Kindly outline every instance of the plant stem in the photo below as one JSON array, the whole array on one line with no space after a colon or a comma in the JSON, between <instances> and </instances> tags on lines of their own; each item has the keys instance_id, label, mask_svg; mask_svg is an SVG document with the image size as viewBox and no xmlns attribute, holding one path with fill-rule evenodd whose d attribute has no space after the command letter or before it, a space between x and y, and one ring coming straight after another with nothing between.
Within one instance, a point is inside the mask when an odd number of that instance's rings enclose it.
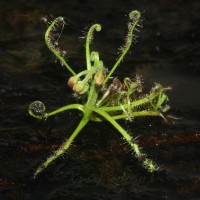
<instances>
[{"instance_id":1,"label":"plant stem","mask_svg":"<svg viewBox=\"0 0 200 200\"><path fill-rule=\"evenodd\" d=\"M77 75L76 74L72 69L66 62L64 57L61 55L60 50L61 49L57 49L54 44L51 43L53 43L51 33L52 30L55 29L56 22L57 23L63 22L64 24L64 20L63 17L57 17L51 24L48 28L45 34L45 42L50 51L54 52L53 53L60 61L73 75Z\"/></svg>"},{"instance_id":2,"label":"plant stem","mask_svg":"<svg viewBox=\"0 0 200 200\"><path fill-rule=\"evenodd\" d=\"M128 117L132 119L136 118L136 117L151 116L160 116L160 113L156 111L150 111L142 110L144 111L132 112L130 115L130 116L125 115L127 114L115 115L111 117L115 120L126 119ZM97 117L92 121L98 122L102 122L103 120L101 118ZM103 109L98 109L101 110Z\"/></svg>"},{"instance_id":3,"label":"plant stem","mask_svg":"<svg viewBox=\"0 0 200 200\"><path fill-rule=\"evenodd\" d=\"M156 168L152 161L152 160L146 158L145 154L144 154L141 152L139 147L137 143L133 142L133 140L131 136L113 119L110 115L103 111L99 109L94 109L94 113L95 112L102 116L108 121L121 133L123 137L128 143L134 151L135 152L135 156L143 161L143 165L148 168L149 171L152 172L156 170Z\"/></svg>"},{"instance_id":4,"label":"plant stem","mask_svg":"<svg viewBox=\"0 0 200 200\"><path fill-rule=\"evenodd\" d=\"M84 107L83 105L79 104L69 104L71 105L64 106L56 110L49 113L45 113L42 115L38 115L34 114L32 110L29 109L29 114L33 117L39 119L43 119L48 117L59 113L70 109L77 109L81 111L83 111Z\"/></svg>"},{"instance_id":5,"label":"plant stem","mask_svg":"<svg viewBox=\"0 0 200 200\"><path fill-rule=\"evenodd\" d=\"M38 167L34 174L34 178L35 177L40 173L47 167L56 159L64 153L65 153L70 146L73 141L80 131L84 128L87 123L88 123L89 119L84 116L75 130L72 134L69 139L65 140L65 141L57 151L52 155L44 162Z\"/></svg>"},{"instance_id":6,"label":"plant stem","mask_svg":"<svg viewBox=\"0 0 200 200\"><path fill-rule=\"evenodd\" d=\"M72 104L65 106L58 109L49 113L48 112L46 117L48 117L56 114L70 109L76 109L82 111L83 111L84 107L83 109L83 105L79 104Z\"/></svg>"},{"instance_id":7,"label":"plant stem","mask_svg":"<svg viewBox=\"0 0 200 200\"><path fill-rule=\"evenodd\" d=\"M101 29L101 25L99 24L95 24L91 26L87 34L85 47L86 49L86 61L87 69L90 70L91 68L90 52L90 44L93 38L94 30L98 31L98 33Z\"/></svg>"},{"instance_id":8,"label":"plant stem","mask_svg":"<svg viewBox=\"0 0 200 200\"><path fill-rule=\"evenodd\" d=\"M143 104L149 103L150 102L154 99L160 94L158 93L153 93L151 94L147 97L145 97L141 99L134 101L129 104L123 104L123 108L126 109L130 107L130 105L132 109L135 107L137 107ZM122 107L120 105L118 106L103 106L102 105L101 110L108 112L118 111L122 111Z\"/></svg>"},{"instance_id":9,"label":"plant stem","mask_svg":"<svg viewBox=\"0 0 200 200\"><path fill-rule=\"evenodd\" d=\"M130 19L134 21L131 23L129 23L130 27L128 27L128 32L125 43L124 47L122 47L122 52L120 56L117 60L116 62L105 79L104 81L104 85L106 83L115 70L121 62L125 56L129 49L132 43L133 39L133 32L140 18L140 14L141 15L139 11L133 10L135 11L132 11L129 15ZM134 17L132 16L135 15Z\"/></svg>"},{"instance_id":10,"label":"plant stem","mask_svg":"<svg viewBox=\"0 0 200 200\"><path fill-rule=\"evenodd\" d=\"M99 91L99 89L95 87L95 84L93 79L90 86L90 90L89 90L87 103L85 104L85 108L84 112L88 117L89 118L90 118L92 111L93 113L93 109L96 105L96 102L98 97Z\"/></svg>"}]
</instances>

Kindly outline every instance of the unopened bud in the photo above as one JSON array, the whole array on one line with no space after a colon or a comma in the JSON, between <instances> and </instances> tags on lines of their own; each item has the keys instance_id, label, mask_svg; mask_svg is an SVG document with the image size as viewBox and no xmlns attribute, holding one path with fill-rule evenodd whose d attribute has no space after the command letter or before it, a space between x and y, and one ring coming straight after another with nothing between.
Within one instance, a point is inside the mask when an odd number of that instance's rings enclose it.
<instances>
[{"instance_id":1,"label":"unopened bud","mask_svg":"<svg viewBox=\"0 0 200 200\"><path fill-rule=\"evenodd\" d=\"M71 76L73 77L70 77L68 81L68 85L71 87L75 87L73 86L78 82L79 78L80 77L75 76Z\"/></svg>"},{"instance_id":2,"label":"unopened bud","mask_svg":"<svg viewBox=\"0 0 200 200\"><path fill-rule=\"evenodd\" d=\"M84 85L81 81L78 81L78 83L74 85L73 90L74 92L79 94L83 94L87 92L89 88L89 85L87 84Z\"/></svg>"},{"instance_id":3,"label":"unopened bud","mask_svg":"<svg viewBox=\"0 0 200 200\"><path fill-rule=\"evenodd\" d=\"M103 70L99 70L95 75L94 79L95 81L95 85L98 86L98 87L102 85L104 81L104 77Z\"/></svg>"}]
</instances>

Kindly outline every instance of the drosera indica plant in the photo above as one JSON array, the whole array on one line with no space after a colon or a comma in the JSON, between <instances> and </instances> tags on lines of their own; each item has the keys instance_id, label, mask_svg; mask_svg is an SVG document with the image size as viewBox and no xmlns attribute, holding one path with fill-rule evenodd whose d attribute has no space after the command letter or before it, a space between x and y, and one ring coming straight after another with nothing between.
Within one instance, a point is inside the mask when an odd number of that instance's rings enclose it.
<instances>
[{"instance_id":1,"label":"drosera indica plant","mask_svg":"<svg viewBox=\"0 0 200 200\"><path fill-rule=\"evenodd\" d=\"M45 42L47 46L61 63L61 64L67 68L72 75L68 80L68 84L72 89L75 95L85 101L84 104L72 104L61 107L54 111L50 112L45 112L45 105L40 101L34 101L29 106L29 114L38 119L45 119L59 113L73 109L76 109L82 112L82 119L70 137L65 140L62 145L37 168L34 174L35 177L42 172L56 159L67 151L76 137L87 124L89 121L100 122L108 121L122 136L125 141L129 144L135 156L149 172L154 172L157 168L153 161L144 153L141 150L133 136L126 131L117 121L127 119L131 121L137 117L154 116L158 116L165 119L164 114L169 108L167 95L164 93L171 88L169 87L164 87L159 84L154 85L148 94L144 94L141 80L139 76L137 76L133 79L126 77L122 82L117 78L111 77L127 53L134 39L134 30L140 26L140 21L141 13L136 10L129 13L130 20L128 24L128 32L125 39L125 44L120 49L120 54L113 67L107 69L102 61L99 57L99 53L96 51L90 51L90 47L95 31L99 32L101 29L101 24L95 24L91 26L87 33L85 46L86 52L86 69L78 73L75 72L66 61L65 56L66 52L60 49L58 42L61 35L57 33L59 29L64 27L65 22L63 17L58 17L51 22L45 34Z\"/></svg>"}]
</instances>

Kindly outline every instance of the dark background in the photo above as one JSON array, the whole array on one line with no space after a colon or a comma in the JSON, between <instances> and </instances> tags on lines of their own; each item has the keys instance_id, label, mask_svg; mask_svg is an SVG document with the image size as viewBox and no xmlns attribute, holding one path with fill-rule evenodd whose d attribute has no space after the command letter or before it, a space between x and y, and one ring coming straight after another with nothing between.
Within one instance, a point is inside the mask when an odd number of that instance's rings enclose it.
<instances>
[{"instance_id":1,"label":"dark background","mask_svg":"<svg viewBox=\"0 0 200 200\"><path fill-rule=\"evenodd\" d=\"M108 0L40 1L32 0L28 1L22 0L0 0L0 160L0 199L89 199L93 200L98 199L186 199L195 200L199 199L200 181L199 143L200 139L200 95L199 91L200 83L200 42L199 11L200 5L199 0L169 0L151 1L143 0L137 1L131 0L121 1ZM102 31L95 34L92 49L99 51L101 58L108 69L112 66L118 55L118 48L123 44L127 29L128 13L136 9L142 12L143 27L138 34L137 44L132 46L131 50L115 73L120 78L127 76L133 77L137 74L141 75L147 90L156 82L166 86L172 86L173 90L169 92L171 111L168 113L180 119L166 125L161 119L140 119L130 123L126 122L122 124L129 132L136 136L140 135L138 142L143 149L161 168L155 173L150 174L140 165L123 142L119 134L107 123L96 124L91 122L79 136L68 153L53 164L40 176L34 180L32 176L34 170L49 154L60 146L63 140L69 136L80 119L78 112L67 112L42 122L34 119L27 115L28 105L35 100L42 100L49 111L75 101L66 83L69 77L67 70L59 64L44 43L44 35L47 25L40 19L45 16L53 17L64 16L67 22L61 38L62 42L62 48L67 51L68 62L77 73L85 67L84 33L91 24L99 22L102 26Z\"/></svg>"}]
</instances>

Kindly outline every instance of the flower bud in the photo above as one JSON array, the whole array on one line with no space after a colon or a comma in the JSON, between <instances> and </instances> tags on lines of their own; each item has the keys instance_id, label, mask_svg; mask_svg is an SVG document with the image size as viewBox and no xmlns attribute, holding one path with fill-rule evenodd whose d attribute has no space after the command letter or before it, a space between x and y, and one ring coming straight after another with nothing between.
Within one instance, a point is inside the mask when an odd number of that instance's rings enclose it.
<instances>
[{"instance_id":1,"label":"flower bud","mask_svg":"<svg viewBox=\"0 0 200 200\"><path fill-rule=\"evenodd\" d=\"M68 85L71 87L75 87L73 86L78 82L79 78L80 77L75 76L71 76L73 77L70 77L68 81Z\"/></svg>"},{"instance_id":2,"label":"flower bud","mask_svg":"<svg viewBox=\"0 0 200 200\"><path fill-rule=\"evenodd\" d=\"M102 85L104 81L104 77L103 70L98 70L100 71L96 71L98 72L96 73L94 78L95 82L95 85L98 87Z\"/></svg>"},{"instance_id":3,"label":"flower bud","mask_svg":"<svg viewBox=\"0 0 200 200\"><path fill-rule=\"evenodd\" d=\"M79 94L83 94L87 92L89 88L89 85L88 84L84 84L80 81L78 81L78 83L74 85L73 90L74 92Z\"/></svg>"}]
</instances>

